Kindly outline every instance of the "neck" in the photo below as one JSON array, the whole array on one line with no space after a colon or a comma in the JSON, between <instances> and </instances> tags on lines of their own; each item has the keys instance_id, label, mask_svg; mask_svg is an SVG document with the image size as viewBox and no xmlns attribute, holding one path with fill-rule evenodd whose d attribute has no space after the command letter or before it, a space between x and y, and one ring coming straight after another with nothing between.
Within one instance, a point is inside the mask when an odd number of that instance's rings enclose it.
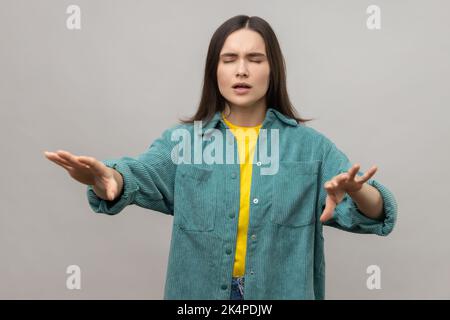
<instances>
[{"instance_id":1,"label":"neck","mask_svg":"<svg viewBox=\"0 0 450 320\"><path fill-rule=\"evenodd\" d=\"M231 104L226 103L225 109L223 113L227 120L236 126L251 127L260 125L264 121L267 108L265 104L261 103L253 106L248 107L238 106L234 106Z\"/></svg>"}]
</instances>

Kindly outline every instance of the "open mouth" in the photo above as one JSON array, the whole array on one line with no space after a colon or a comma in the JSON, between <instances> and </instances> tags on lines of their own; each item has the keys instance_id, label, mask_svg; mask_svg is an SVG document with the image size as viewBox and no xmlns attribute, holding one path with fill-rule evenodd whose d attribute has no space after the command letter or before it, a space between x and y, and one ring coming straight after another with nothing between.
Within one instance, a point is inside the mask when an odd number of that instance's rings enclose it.
<instances>
[{"instance_id":1,"label":"open mouth","mask_svg":"<svg viewBox=\"0 0 450 320\"><path fill-rule=\"evenodd\" d=\"M236 89L250 89L251 87L250 85L246 84L237 84L233 85L233 88Z\"/></svg>"},{"instance_id":2,"label":"open mouth","mask_svg":"<svg viewBox=\"0 0 450 320\"><path fill-rule=\"evenodd\" d=\"M232 89L233 88L235 92L235 93L240 94L244 94L250 91L251 87L251 86L245 83L240 83L233 85Z\"/></svg>"}]
</instances>

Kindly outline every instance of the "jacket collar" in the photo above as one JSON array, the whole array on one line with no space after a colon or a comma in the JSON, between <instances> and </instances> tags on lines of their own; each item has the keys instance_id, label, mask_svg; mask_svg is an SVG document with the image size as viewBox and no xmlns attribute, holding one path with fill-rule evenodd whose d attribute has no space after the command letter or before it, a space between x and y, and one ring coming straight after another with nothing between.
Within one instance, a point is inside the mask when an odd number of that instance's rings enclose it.
<instances>
[{"instance_id":1,"label":"jacket collar","mask_svg":"<svg viewBox=\"0 0 450 320\"><path fill-rule=\"evenodd\" d=\"M272 122L276 119L280 120L283 124L296 127L298 124L296 120L288 117L283 114L274 108L268 107L266 111L266 115L261 128L266 128L268 124ZM198 134L202 134L208 129L215 128L222 122L224 126L222 116L220 111L217 111L209 122L202 126L202 130L198 130Z\"/></svg>"}]
</instances>

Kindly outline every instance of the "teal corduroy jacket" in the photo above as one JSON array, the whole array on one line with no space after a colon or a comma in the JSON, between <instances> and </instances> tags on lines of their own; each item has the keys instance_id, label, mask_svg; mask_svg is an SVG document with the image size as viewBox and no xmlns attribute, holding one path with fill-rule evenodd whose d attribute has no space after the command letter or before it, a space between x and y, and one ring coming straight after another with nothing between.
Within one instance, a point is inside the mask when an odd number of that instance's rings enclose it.
<instances>
[{"instance_id":1,"label":"teal corduroy jacket","mask_svg":"<svg viewBox=\"0 0 450 320\"><path fill-rule=\"evenodd\" d=\"M268 108L261 129L278 129L279 160L277 174L261 174L263 167L256 150L253 165L245 271L244 299L325 299L325 269L323 225L327 225L347 231L385 236L393 230L397 214L397 204L392 192L373 178L366 182L380 191L382 197L385 217L383 221L372 220L364 215L348 195L336 207L332 219L323 224L319 220L325 205L326 193L324 183L339 174L348 170L352 164L344 153L329 139L314 129L298 123L273 108ZM106 165L119 171L125 180L122 194L115 201L105 201L96 196L91 186L87 186L87 195L90 206L94 212L112 215L119 213L127 206L132 204L174 216L164 295L164 299L229 299L232 274L234 262L240 200L240 166L237 160L233 163L177 163L174 150L180 155L180 139L172 139L181 131L190 133L183 138L191 139L192 156L199 146L205 147L215 139L208 139L208 133L216 129L223 133L228 129L219 111L208 123L196 132L194 124L177 124L164 131L144 153L134 158L126 157L101 161ZM224 153L232 150L237 158L237 143L233 140L223 140ZM268 132L266 141L270 147L272 135ZM258 140L257 149L262 141Z\"/></svg>"}]
</instances>

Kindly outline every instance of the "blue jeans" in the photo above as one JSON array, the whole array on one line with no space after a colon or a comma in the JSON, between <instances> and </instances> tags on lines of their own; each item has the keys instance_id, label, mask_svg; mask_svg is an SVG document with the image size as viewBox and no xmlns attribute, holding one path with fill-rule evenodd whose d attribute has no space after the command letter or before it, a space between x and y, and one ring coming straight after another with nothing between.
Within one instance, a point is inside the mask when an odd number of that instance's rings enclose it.
<instances>
[{"instance_id":1,"label":"blue jeans","mask_svg":"<svg viewBox=\"0 0 450 320\"><path fill-rule=\"evenodd\" d=\"M244 277L232 277L231 291L230 300L244 300Z\"/></svg>"}]
</instances>

